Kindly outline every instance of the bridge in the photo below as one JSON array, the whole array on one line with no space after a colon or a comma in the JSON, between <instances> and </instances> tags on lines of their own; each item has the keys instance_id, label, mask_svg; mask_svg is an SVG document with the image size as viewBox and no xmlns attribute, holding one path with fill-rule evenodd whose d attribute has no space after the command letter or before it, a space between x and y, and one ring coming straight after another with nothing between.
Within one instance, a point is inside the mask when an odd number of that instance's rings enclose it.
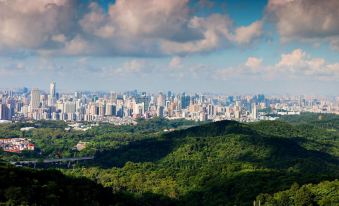
<instances>
[{"instance_id":1,"label":"bridge","mask_svg":"<svg viewBox=\"0 0 339 206\"><path fill-rule=\"evenodd\" d=\"M10 163L14 165L32 164L41 163L54 163L67 162L71 162L87 160L93 160L94 158L94 156L89 156L91 157L78 157L68 158L50 159L45 159L41 161L42 160L34 160L16 161L11 161Z\"/></svg>"}]
</instances>

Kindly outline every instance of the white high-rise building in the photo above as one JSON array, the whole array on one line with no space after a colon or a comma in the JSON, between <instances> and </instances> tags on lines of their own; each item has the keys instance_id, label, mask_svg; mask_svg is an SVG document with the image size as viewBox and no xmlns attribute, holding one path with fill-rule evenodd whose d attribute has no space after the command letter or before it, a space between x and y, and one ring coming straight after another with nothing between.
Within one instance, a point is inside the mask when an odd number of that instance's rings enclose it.
<instances>
[{"instance_id":1,"label":"white high-rise building","mask_svg":"<svg viewBox=\"0 0 339 206\"><path fill-rule=\"evenodd\" d=\"M257 106L254 102L252 105L252 117L255 121L258 117L257 112Z\"/></svg>"},{"instance_id":2,"label":"white high-rise building","mask_svg":"<svg viewBox=\"0 0 339 206\"><path fill-rule=\"evenodd\" d=\"M40 90L36 88L33 88L31 92L31 100L30 104L31 110L32 110L36 109L40 107Z\"/></svg>"},{"instance_id":3,"label":"white high-rise building","mask_svg":"<svg viewBox=\"0 0 339 206\"><path fill-rule=\"evenodd\" d=\"M68 114L71 113L75 113L76 111L76 106L75 102L65 102L64 104L64 108L63 112Z\"/></svg>"},{"instance_id":4,"label":"white high-rise building","mask_svg":"<svg viewBox=\"0 0 339 206\"><path fill-rule=\"evenodd\" d=\"M165 95L162 93L160 93L157 98L157 106L165 106Z\"/></svg>"},{"instance_id":5,"label":"white high-rise building","mask_svg":"<svg viewBox=\"0 0 339 206\"><path fill-rule=\"evenodd\" d=\"M50 85L50 94L48 96L48 103L46 103L50 106L54 106L56 103L56 84L55 82L51 82Z\"/></svg>"},{"instance_id":6,"label":"white high-rise building","mask_svg":"<svg viewBox=\"0 0 339 206\"><path fill-rule=\"evenodd\" d=\"M50 85L50 96L53 98L57 97L56 96L56 83L55 82L51 82Z\"/></svg>"}]
</instances>

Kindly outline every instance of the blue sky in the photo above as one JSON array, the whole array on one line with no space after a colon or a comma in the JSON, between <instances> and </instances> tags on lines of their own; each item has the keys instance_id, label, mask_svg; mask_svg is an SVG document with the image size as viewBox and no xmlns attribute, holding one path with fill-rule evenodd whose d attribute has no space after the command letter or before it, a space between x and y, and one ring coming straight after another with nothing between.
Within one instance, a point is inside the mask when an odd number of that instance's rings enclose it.
<instances>
[{"instance_id":1,"label":"blue sky","mask_svg":"<svg viewBox=\"0 0 339 206\"><path fill-rule=\"evenodd\" d=\"M0 88L38 87L46 90L50 81L56 81L58 89L63 91L88 90L123 91L135 89L155 92L168 90L194 92L212 92L230 94L252 94L256 93L281 94L338 95L339 81L339 1L331 0L321 3L314 0L262 0L226 1L172 0L154 1L150 0L86 1L52 0L38 0L22 5L22 1L14 0L4 0L0 5L0 11L3 15L0 24Z\"/></svg>"}]
</instances>

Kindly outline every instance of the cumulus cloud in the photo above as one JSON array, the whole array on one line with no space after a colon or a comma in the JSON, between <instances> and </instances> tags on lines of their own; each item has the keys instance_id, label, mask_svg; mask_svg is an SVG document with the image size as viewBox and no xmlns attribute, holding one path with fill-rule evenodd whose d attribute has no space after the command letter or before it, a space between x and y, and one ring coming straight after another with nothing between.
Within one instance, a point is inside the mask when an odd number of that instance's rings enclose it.
<instances>
[{"instance_id":1,"label":"cumulus cloud","mask_svg":"<svg viewBox=\"0 0 339 206\"><path fill-rule=\"evenodd\" d=\"M109 65L103 66L103 67L99 69L101 74L105 76L105 77L110 76L115 76L124 77L132 75L136 75L139 77L143 77L155 71L155 66L151 63L147 61L143 60L136 59L132 59L132 60L127 61L120 65L121 66Z\"/></svg>"},{"instance_id":2,"label":"cumulus cloud","mask_svg":"<svg viewBox=\"0 0 339 206\"><path fill-rule=\"evenodd\" d=\"M214 78L219 79L228 80L226 79L237 78L241 77L240 78L244 77L249 78L247 77L253 78L262 77L266 78L266 77L270 72L270 68L265 65L262 65L263 60L259 58L255 57L248 57L248 58L245 63L244 63L240 65L228 68L220 69L216 70L214 74Z\"/></svg>"},{"instance_id":3,"label":"cumulus cloud","mask_svg":"<svg viewBox=\"0 0 339 206\"><path fill-rule=\"evenodd\" d=\"M161 44L162 50L166 53L170 54L191 53L209 51L219 48L224 48L228 46L235 45L242 45L251 43L255 39L259 38L263 34L262 27L262 22L258 21L253 23L248 26L243 26L238 28L233 31L233 27L232 20L227 16L218 14L214 14L206 18L198 17L193 17L190 22L190 28L192 28L202 32L203 38L197 40L185 42L163 41Z\"/></svg>"},{"instance_id":4,"label":"cumulus cloud","mask_svg":"<svg viewBox=\"0 0 339 206\"><path fill-rule=\"evenodd\" d=\"M267 9L268 18L273 18L276 23L278 32L279 32L283 41L295 40L314 41L327 41L331 44L333 48L337 48L339 40L339 0L328 0L324 1L314 0L270 0Z\"/></svg>"},{"instance_id":5,"label":"cumulus cloud","mask_svg":"<svg viewBox=\"0 0 339 206\"><path fill-rule=\"evenodd\" d=\"M262 22L255 22L247 26L236 28L227 15L213 14L200 18L190 6L189 0L164 0L160 1L152 0L118 0L108 5L108 9L104 9L94 1L90 3L84 3L78 0L36 0L28 2L24 0L0 0L0 49L4 54L11 50L15 52L23 49L35 53L47 55L94 55L117 56L148 56L185 54L211 51L232 45L241 44L248 44L262 35Z\"/></svg>"},{"instance_id":6,"label":"cumulus cloud","mask_svg":"<svg viewBox=\"0 0 339 206\"><path fill-rule=\"evenodd\" d=\"M171 54L180 53L191 53L203 51L208 51L216 48L223 43L226 43L226 38L230 36L229 28L231 27L231 20L226 16L221 15L217 14L214 14L206 18L198 17L192 17L189 25L193 29L199 30L203 33L203 38L197 40L185 42L165 41L162 42L162 50L167 53ZM224 42L221 40L225 40Z\"/></svg>"},{"instance_id":7,"label":"cumulus cloud","mask_svg":"<svg viewBox=\"0 0 339 206\"><path fill-rule=\"evenodd\" d=\"M263 65L261 59L254 57L249 57L245 63L234 67L217 70L214 74L215 78L220 79L243 78L241 77L249 78L272 79L291 79L289 78L298 79L312 79L316 80L337 81L339 78L339 63L328 63L325 59L321 58L314 58L309 55L304 51L300 49L296 49L289 53L282 54L279 61L275 64L271 65Z\"/></svg>"},{"instance_id":8,"label":"cumulus cloud","mask_svg":"<svg viewBox=\"0 0 339 206\"><path fill-rule=\"evenodd\" d=\"M70 34L75 22L74 1L58 0L37 0L28 2L23 0L4 0L0 2L0 44L2 48L26 48L30 49L49 48L55 48L59 46L60 41L64 41L66 37Z\"/></svg>"},{"instance_id":9,"label":"cumulus cloud","mask_svg":"<svg viewBox=\"0 0 339 206\"><path fill-rule=\"evenodd\" d=\"M261 67L262 61L263 60L255 57L249 57L246 62L245 65L246 66L250 68L258 68L260 65Z\"/></svg>"},{"instance_id":10,"label":"cumulus cloud","mask_svg":"<svg viewBox=\"0 0 339 206\"><path fill-rule=\"evenodd\" d=\"M336 80L339 76L339 70L338 63L331 64L326 62L324 58L313 58L308 55L304 51L300 49L296 49L290 53L282 55L280 61L275 65L275 69L280 72L290 75L294 77L306 76L310 76L316 78L331 79Z\"/></svg>"},{"instance_id":11,"label":"cumulus cloud","mask_svg":"<svg viewBox=\"0 0 339 206\"><path fill-rule=\"evenodd\" d=\"M279 67L290 67L294 68L295 66L299 66L298 67L302 64L304 59L305 59L306 55L306 54L303 50L299 49L297 49L287 54L283 54L282 53L281 58L280 62L276 65Z\"/></svg>"},{"instance_id":12,"label":"cumulus cloud","mask_svg":"<svg viewBox=\"0 0 339 206\"><path fill-rule=\"evenodd\" d=\"M258 21L254 22L248 26L242 26L236 29L234 38L237 43L243 44L247 44L251 42L252 40L257 38L261 36L263 32L263 28L262 30L263 25L262 21Z\"/></svg>"}]
</instances>

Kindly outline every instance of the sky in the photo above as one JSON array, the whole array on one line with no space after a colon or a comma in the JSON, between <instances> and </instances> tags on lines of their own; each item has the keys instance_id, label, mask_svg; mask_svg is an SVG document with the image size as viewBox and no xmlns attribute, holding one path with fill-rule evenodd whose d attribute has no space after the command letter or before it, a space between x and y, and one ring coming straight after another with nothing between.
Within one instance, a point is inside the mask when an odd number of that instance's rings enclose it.
<instances>
[{"instance_id":1,"label":"sky","mask_svg":"<svg viewBox=\"0 0 339 206\"><path fill-rule=\"evenodd\" d=\"M207 92L231 94L254 94L261 93L270 94L339 95L339 0L219 0L99 0L95 1L85 0L0 0L0 88L36 87L47 90L50 81L56 81L58 91L94 90L107 91L124 91L136 89L149 92L166 91Z\"/></svg>"}]
</instances>

